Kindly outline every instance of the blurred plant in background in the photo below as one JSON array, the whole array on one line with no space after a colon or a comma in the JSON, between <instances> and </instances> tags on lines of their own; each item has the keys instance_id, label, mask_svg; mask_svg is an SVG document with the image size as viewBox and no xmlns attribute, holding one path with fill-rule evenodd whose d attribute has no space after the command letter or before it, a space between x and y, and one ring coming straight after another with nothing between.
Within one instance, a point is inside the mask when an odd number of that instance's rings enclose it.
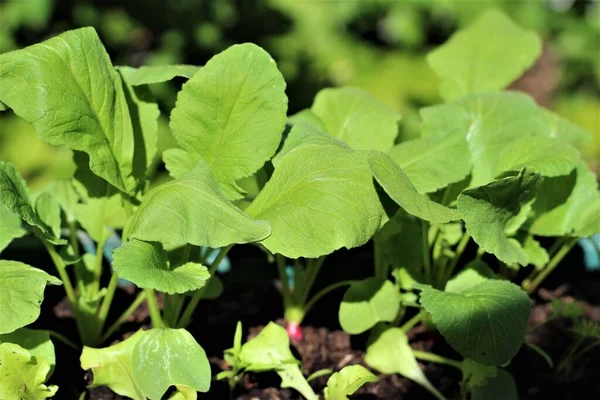
<instances>
[{"instance_id":1,"label":"blurred plant in background","mask_svg":"<svg viewBox=\"0 0 600 400\"><path fill-rule=\"evenodd\" d=\"M266 48L276 60L287 81L291 113L309 106L316 92L326 86L349 85L361 87L403 115L400 139L416 136L420 122L416 109L439 101L436 78L425 61L425 55L430 49L443 42L455 31L470 24L484 10L491 7L501 8L519 24L542 33L546 43L545 50L537 66L513 88L532 92L536 99L592 133L594 139L584 150L584 156L598 174L600 145L600 4L598 0L482 0L478 1L432 0L293 1L289 0L182 0L171 2L148 0L142 2L53 0L9 1L0 4L0 53L29 45L69 29L90 25L96 27L115 65L204 64L212 55L235 43L254 42ZM72 171L68 151L50 147L38 141L30 125L5 112L0 115L0 158L14 162L33 187L42 187L50 176L68 176ZM175 80L152 88L165 116L175 104L175 95L182 81ZM163 150L173 146L174 141L165 122L160 124L159 147Z\"/></svg>"}]
</instances>

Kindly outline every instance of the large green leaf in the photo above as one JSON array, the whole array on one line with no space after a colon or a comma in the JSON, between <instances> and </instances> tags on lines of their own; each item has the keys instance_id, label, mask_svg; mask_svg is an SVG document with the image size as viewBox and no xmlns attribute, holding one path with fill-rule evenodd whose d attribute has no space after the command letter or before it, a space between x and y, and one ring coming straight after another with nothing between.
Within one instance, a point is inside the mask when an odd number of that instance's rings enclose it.
<instances>
[{"instance_id":1,"label":"large green leaf","mask_svg":"<svg viewBox=\"0 0 600 400\"><path fill-rule=\"evenodd\" d=\"M495 275L488 265L484 262L480 260L474 260L467 264L462 270L446 283L445 291L452 293L461 293L478 284L486 281L490 279L494 279Z\"/></svg>"},{"instance_id":2,"label":"large green leaf","mask_svg":"<svg viewBox=\"0 0 600 400\"><path fill-rule=\"evenodd\" d=\"M364 384L377 381L377 377L361 365L351 365L345 367L340 371L335 373L328 379L327 386L324 390L324 396L326 400L349 400L348 396L353 394Z\"/></svg>"},{"instance_id":3,"label":"large green leaf","mask_svg":"<svg viewBox=\"0 0 600 400\"><path fill-rule=\"evenodd\" d=\"M263 245L273 253L278 253L291 258L306 257L315 258L332 252L342 247L350 248L359 246L367 242L380 226L385 217L384 212L374 187L366 158L363 153L335 146L308 144L294 149L281 159L269 181L246 211L251 216L270 221L272 228L271 236L262 241Z\"/></svg>"},{"instance_id":4,"label":"large green leaf","mask_svg":"<svg viewBox=\"0 0 600 400\"><path fill-rule=\"evenodd\" d=\"M530 304L528 295L517 286L509 282L500 280L488 280L456 293L444 292L426 286L421 293L420 302L426 311L430 313L437 328L452 347L464 356L486 365L498 365L509 361L517 352L523 342L530 313Z\"/></svg>"},{"instance_id":5,"label":"large green leaf","mask_svg":"<svg viewBox=\"0 0 600 400\"><path fill-rule=\"evenodd\" d=\"M52 385L48 386L44 384L51 367L48 361L44 357L39 358L34 356L28 351L16 344L10 343L0 343L0 377L0 398L5 399L42 400L54 396L59 387Z\"/></svg>"},{"instance_id":6,"label":"large green leaf","mask_svg":"<svg viewBox=\"0 0 600 400\"><path fill-rule=\"evenodd\" d=\"M490 10L483 14L473 25L454 34L449 41L432 52L427 57L427 61L436 74L441 78L440 92L445 101L451 101L474 93L499 90L507 86L532 65L541 52L541 41L536 33L522 29L502 13L496 10Z\"/></svg>"},{"instance_id":7,"label":"large green leaf","mask_svg":"<svg viewBox=\"0 0 600 400\"><path fill-rule=\"evenodd\" d=\"M269 222L255 220L245 214L226 199L215 179L211 175L208 167L204 162L199 162L192 170L177 179L157 187L146 194L140 206L131 219L126 229L129 237L151 242L160 242L166 246L177 247L187 244L220 248L231 244L254 242L264 239L270 234Z\"/></svg>"},{"instance_id":8,"label":"large green leaf","mask_svg":"<svg viewBox=\"0 0 600 400\"><path fill-rule=\"evenodd\" d=\"M574 188L568 177L563 177L545 180L540 187L538 197L531 207L535 215L530 230L532 234L543 236L574 236L587 237L600 232L600 195L598 191L598 184L596 175L590 170L584 162L580 162L576 171L576 179Z\"/></svg>"},{"instance_id":9,"label":"large green leaf","mask_svg":"<svg viewBox=\"0 0 600 400\"><path fill-rule=\"evenodd\" d=\"M0 204L0 253L11 243L13 239L19 238L25 235L27 231L21 227L21 218L17 215L12 212L1 203Z\"/></svg>"},{"instance_id":10,"label":"large green leaf","mask_svg":"<svg viewBox=\"0 0 600 400\"><path fill-rule=\"evenodd\" d=\"M499 368L497 375L489 380L484 386L473 388L471 392L471 400L519 400L518 391L514 380L511 374Z\"/></svg>"},{"instance_id":11,"label":"large green leaf","mask_svg":"<svg viewBox=\"0 0 600 400\"><path fill-rule=\"evenodd\" d=\"M389 154L402 169L419 193L429 193L445 187L452 183L460 181L469 174L471 167L471 159L467 141L464 135L458 132L453 132L447 135L439 137L423 137L401 143L392 148ZM446 160L452 160L452 162L443 162Z\"/></svg>"},{"instance_id":12,"label":"large green leaf","mask_svg":"<svg viewBox=\"0 0 600 400\"><path fill-rule=\"evenodd\" d=\"M20 328L12 332L0 335L0 343L13 343L18 345L29 352L38 359L43 358L48 364L50 368L47 374L46 378L50 378L56 363L54 346L50 338L49 332L46 330L34 330L26 328Z\"/></svg>"},{"instance_id":13,"label":"large green leaf","mask_svg":"<svg viewBox=\"0 0 600 400\"><path fill-rule=\"evenodd\" d=\"M190 262L179 266L170 265L167 254L159 243L150 243L133 239L114 251L113 267L120 277L130 281L142 288L149 288L171 294L192 291L205 286L210 275L206 267L200 264Z\"/></svg>"},{"instance_id":14,"label":"large green leaf","mask_svg":"<svg viewBox=\"0 0 600 400\"><path fill-rule=\"evenodd\" d=\"M397 315L400 308L401 297L398 289L388 280L383 281L374 277L372 277L352 284L346 292L342 300L339 310L339 321L342 328L345 332L352 334L360 334L370 329L380 322L392 322Z\"/></svg>"},{"instance_id":15,"label":"large green leaf","mask_svg":"<svg viewBox=\"0 0 600 400\"><path fill-rule=\"evenodd\" d=\"M147 400L140 386L133 377L133 355L134 349L140 340L146 333L140 330L133 335L123 341L109 347L98 349L85 346L80 357L81 368L85 370L91 369L93 376L93 381L90 387L107 386L113 391L121 396L125 396L134 400Z\"/></svg>"},{"instance_id":16,"label":"large green leaf","mask_svg":"<svg viewBox=\"0 0 600 400\"><path fill-rule=\"evenodd\" d=\"M247 43L233 46L215 56L183 86L171 115L171 127L174 135L185 154L178 150L178 158L172 157L173 151L166 150L164 157L168 169L176 178L182 168L178 164L185 160L204 160L219 182L229 185L256 172L277 150L286 123L287 98L284 92L285 82L274 61L265 51L256 45Z\"/></svg>"},{"instance_id":17,"label":"large green leaf","mask_svg":"<svg viewBox=\"0 0 600 400\"><path fill-rule=\"evenodd\" d=\"M133 86L139 86L164 82L166 82L176 77L191 78L200 70L200 67L192 65L185 65L180 65L146 66L136 68L125 66L118 66L117 68L127 83Z\"/></svg>"},{"instance_id":18,"label":"large green leaf","mask_svg":"<svg viewBox=\"0 0 600 400\"><path fill-rule=\"evenodd\" d=\"M30 197L28 191L25 181L13 164L12 164L0 160L0 201L8 210L17 215L29 225L38 229L42 236L47 240L55 244L63 244L67 242L54 235L53 228L47 225L44 220L33 207L30 201ZM52 213L50 212L43 215L53 223L52 218L48 218ZM43 212L49 211L46 207L41 207Z\"/></svg>"},{"instance_id":19,"label":"large green leaf","mask_svg":"<svg viewBox=\"0 0 600 400\"><path fill-rule=\"evenodd\" d=\"M375 99L362 89L348 88L330 88L321 90L316 96L310 111L322 121L324 129L327 133L345 142L355 149L360 150L372 150L389 151L392 147L398 132L398 123L400 115Z\"/></svg>"},{"instance_id":20,"label":"large green leaf","mask_svg":"<svg viewBox=\"0 0 600 400\"><path fill-rule=\"evenodd\" d=\"M83 28L64 33L39 44L0 55L0 100L33 125L41 139L54 145L64 145L72 149L86 152L90 158L90 167L92 171L123 191L130 193L134 192L138 184L133 174L134 137L129 113L120 78L114 68L94 28Z\"/></svg>"},{"instance_id":21,"label":"large green leaf","mask_svg":"<svg viewBox=\"0 0 600 400\"><path fill-rule=\"evenodd\" d=\"M169 329L159 328L145 332L135 347L133 353L133 377L146 396L153 400L160 400L169 387L176 385L188 387L201 392L206 392L210 389L211 375L210 365L203 349L186 329Z\"/></svg>"},{"instance_id":22,"label":"large green leaf","mask_svg":"<svg viewBox=\"0 0 600 400\"><path fill-rule=\"evenodd\" d=\"M495 180L488 184L483 186L463 191L457 201L458 210L462 213L466 226L467 231L481 248L488 252L493 254L500 260L508 264L518 263L522 265L528 265L527 253L516 239L508 237L505 231L512 219L518 215L522 207L536 196L537 190L541 181L540 175L523 169L518 175Z\"/></svg>"},{"instance_id":23,"label":"large green leaf","mask_svg":"<svg viewBox=\"0 0 600 400\"><path fill-rule=\"evenodd\" d=\"M460 219L460 214L457 210L449 208L434 202L424 195L419 194L414 186L395 161L389 156L380 152L371 152L369 155L369 162L373 175L377 181L383 188L387 194L407 212L420 218L431 222L442 223Z\"/></svg>"},{"instance_id":24,"label":"large green leaf","mask_svg":"<svg viewBox=\"0 0 600 400\"><path fill-rule=\"evenodd\" d=\"M0 334L8 333L33 322L37 319L40 313L40 306L43 299L44 291L47 284L56 285L63 284L60 280L50 275L43 271L17 261L0 260Z\"/></svg>"},{"instance_id":25,"label":"large green leaf","mask_svg":"<svg viewBox=\"0 0 600 400\"><path fill-rule=\"evenodd\" d=\"M365 357L365 362L371 367L385 374L399 374L417 383L425 388L429 391L437 398L441 400L445 399L429 381L423 373L416 360L409 344L407 336L401 328L390 328L380 333L375 331L375 338L368 345Z\"/></svg>"}]
</instances>

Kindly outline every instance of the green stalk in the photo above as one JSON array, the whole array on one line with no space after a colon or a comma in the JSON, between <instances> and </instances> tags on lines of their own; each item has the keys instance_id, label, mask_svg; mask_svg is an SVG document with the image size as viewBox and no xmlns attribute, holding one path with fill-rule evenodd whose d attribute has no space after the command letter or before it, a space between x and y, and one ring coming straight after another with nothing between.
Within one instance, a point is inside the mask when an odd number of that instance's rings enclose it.
<instances>
[{"instance_id":1,"label":"green stalk","mask_svg":"<svg viewBox=\"0 0 600 400\"><path fill-rule=\"evenodd\" d=\"M154 290L152 289L143 289L146 294L146 300L153 327L156 328L161 328L165 327L164 321L163 321Z\"/></svg>"},{"instance_id":2,"label":"green stalk","mask_svg":"<svg viewBox=\"0 0 600 400\"><path fill-rule=\"evenodd\" d=\"M577 242L578 238L573 238L570 240L566 241L556 253L545 267L532 280L529 278L523 281L522 286L525 291L529 294L533 293L543 281L558 265L563 258L568 254L571 249Z\"/></svg>"},{"instance_id":3,"label":"green stalk","mask_svg":"<svg viewBox=\"0 0 600 400\"><path fill-rule=\"evenodd\" d=\"M81 347L74 344L74 343L64 336L56 331L48 330L49 336L53 338L57 339L66 345L76 350L81 350Z\"/></svg>"},{"instance_id":4,"label":"green stalk","mask_svg":"<svg viewBox=\"0 0 600 400\"><path fill-rule=\"evenodd\" d=\"M102 342L106 341L127 319L139 306L142 302L146 300L146 291L141 291L133 302L109 328L104 334L101 339L101 343Z\"/></svg>"},{"instance_id":5,"label":"green stalk","mask_svg":"<svg viewBox=\"0 0 600 400\"><path fill-rule=\"evenodd\" d=\"M351 285L358 281L354 280L346 280L344 281L336 282L324 288L315 294L307 304L302 307L304 314L308 313L315 304L324 296L330 292L338 288ZM293 321L299 323L302 321Z\"/></svg>"},{"instance_id":6,"label":"green stalk","mask_svg":"<svg viewBox=\"0 0 600 400\"><path fill-rule=\"evenodd\" d=\"M291 298L291 294L285 269L285 257L277 253L275 256L278 273L280 281L282 288L282 293L284 300L284 305L290 303Z\"/></svg>"},{"instance_id":7,"label":"green stalk","mask_svg":"<svg viewBox=\"0 0 600 400\"><path fill-rule=\"evenodd\" d=\"M102 330L107 317L113 299L118 285L118 275L114 271L108 285L106 294L103 299L99 310L98 317L99 330Z\"/></svg>"},{"instance_id":8,"label":"green stalk","mask_svg":"<svg viewBox=\"0 0 600 400\"><path fill-rule=\"evenodd\" d=\"M92 293L97 294L100 289L100 282L102 274L103 253L104 247L107 241L105 240L99 243L98 242L98 247L96 251L95 265L94 272L94 281L92 287Z\"/></svg>"},{"instance_id":9,"label":"green stalk","mask_svg":"<svg viewBox=\"0 0 600 400\"><path fill-rule=\"evenodd\" d=\"M470 239L468 232L464 232L457 246L455 255L447 269L440 271L440 279L438 279L438 284L440 288L444 286L446 282L450 279L457 265L459 260L467 246Z\"/></svg>"},{"instance_id":10,"label":"green stalk","mask_svg":"<svg viewBox=\"0 0 600 400\"><path fill-rule=\"evenodd\" d=\"M302 286L301 290L296 294L296 298L299 299L300 305L304 305L306 302L311 289L318 274L325 260L326 256L322 256L315 260L310 259L307 266L308 270L308 277L306 281Z\"/></svg>"},{"instance_id":11,"label":"green stalk","mask_svg":"<svg viewBox=\"0 0 600 400\"><path fill-rule=\"evenodd\" d=\"M425 220L420 220L421 224L422 242L423 259L424 263L424 269L425 279L427 283L432 283L432 273L431 260L429 248L428 229L428 224Z\"/></svg>"},{"instance_id":12,"label":"green stalk","mask_svg":"<svg viewBox=\"0 0 600 400\"><path fill-rule=\"evenodd\" d=\"M206 285L195 292L192 297L179 321L177 325L182 328L186 328L189 324L191 320L192 315L197 305L201 299L205 289L209 282L207 281ZM232 247L234 245L229 245L229 246L222 248L217 256L209 268L209 272L212 278L217 268Z\"/></svg>"},{"instance_id":13,"label":"green stalk","mask_svg":"<svg viewBox=\"0 0 600 400\"><path fill-rule=\"evenodd\" d=\"M460 370L462 370L462 366L461 362L454 360L432 353L416 350L412 349L413 355L414 353L415 358L426 361L428 361L440 364L451 366Z\"/></svg>"},{"instance_id":14,"label":"green stalk","mask_svg":"<svg viewBox=\"0 0 600 400\"><path fill-rule=\"evenodd\" d=\"M405 332L407 332L420 322L425 316L426 315L425 311L420 311L419 313L414 316L401 326L401 329Z\"/></svg>"}]
</instances>

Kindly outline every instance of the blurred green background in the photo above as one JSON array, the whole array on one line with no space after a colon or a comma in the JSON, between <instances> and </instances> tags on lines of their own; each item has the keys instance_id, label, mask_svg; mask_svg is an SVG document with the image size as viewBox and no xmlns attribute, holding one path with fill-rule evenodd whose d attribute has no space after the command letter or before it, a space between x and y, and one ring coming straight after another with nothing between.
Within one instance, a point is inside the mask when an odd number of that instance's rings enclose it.
<instances>
[{"instance_id":1,"label":"blurred green background","mask_svg":"<svg viewBox=\"0 0 600 400\"><path fill-rule=\"evenodd\" d=\"M400 139L418 136L418 108L440 102L437 79L426 63L424 56L433 48L447 40L453 32L468 25L484 10L491 7L501 8L521 26L536 30L545 41L544 52L533 69L513 85L514 89L527 91L540 103L589 131L594 139L583 149L584 157L598 175L600 168L600 2L596 0L405 0L401 1L381 0L176 0L98 1L74 0L11 0L0 2L0 53L33 44L69 29L91 25L97 29L115 65L141 66L184 63L202 65L213 55L236 43L253 42L265 48L276 60L288 83L289 114L310 106L317 91L323 87L349 85L361 87L403 115ZM68 149L54 148L38 140L31 126L8 112L0 113L0 158L14 162L33 188L40 188L55 177L69 177L73 169ZM161 125L159 147L163 150L175 144L169 132L167 119L182 81L175 81L152 87L164 116Z\"/></svg>"}]
</instances>

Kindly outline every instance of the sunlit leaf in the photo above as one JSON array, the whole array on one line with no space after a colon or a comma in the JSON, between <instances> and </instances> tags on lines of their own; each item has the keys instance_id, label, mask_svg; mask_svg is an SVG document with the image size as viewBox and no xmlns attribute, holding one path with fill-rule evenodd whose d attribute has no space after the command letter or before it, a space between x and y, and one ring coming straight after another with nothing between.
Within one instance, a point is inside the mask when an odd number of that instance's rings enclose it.
<instances>
[{"instance_id":1,"label":"sunlit leaf","mask_svg":"<svg viewBox=\"0 0 600 400\"><path fill-rule=\"evenodd\" d=\"M10 343L0 343L0 377L0 397L4 399L24 399L39 400L49 398L55 395L58 389L55 385L45 386L46 378L51 367L48 361L42 357L38 358L34 356L28 351L16 344Z\"/></svg>"},{"instance_id":2,"label":"sunlit leaf","mask_svg":"<svg viewBox=\"0 0 600 400\"><path fill-rule=\"evenodd\" d=\"M341 371L335 373L330 377L324 390L324 395L326 400L349 400L348 396L353 394L364 384L377 381L377 377L361 365L352 365L344 367Z\"/></svg>"}]
</instances>

